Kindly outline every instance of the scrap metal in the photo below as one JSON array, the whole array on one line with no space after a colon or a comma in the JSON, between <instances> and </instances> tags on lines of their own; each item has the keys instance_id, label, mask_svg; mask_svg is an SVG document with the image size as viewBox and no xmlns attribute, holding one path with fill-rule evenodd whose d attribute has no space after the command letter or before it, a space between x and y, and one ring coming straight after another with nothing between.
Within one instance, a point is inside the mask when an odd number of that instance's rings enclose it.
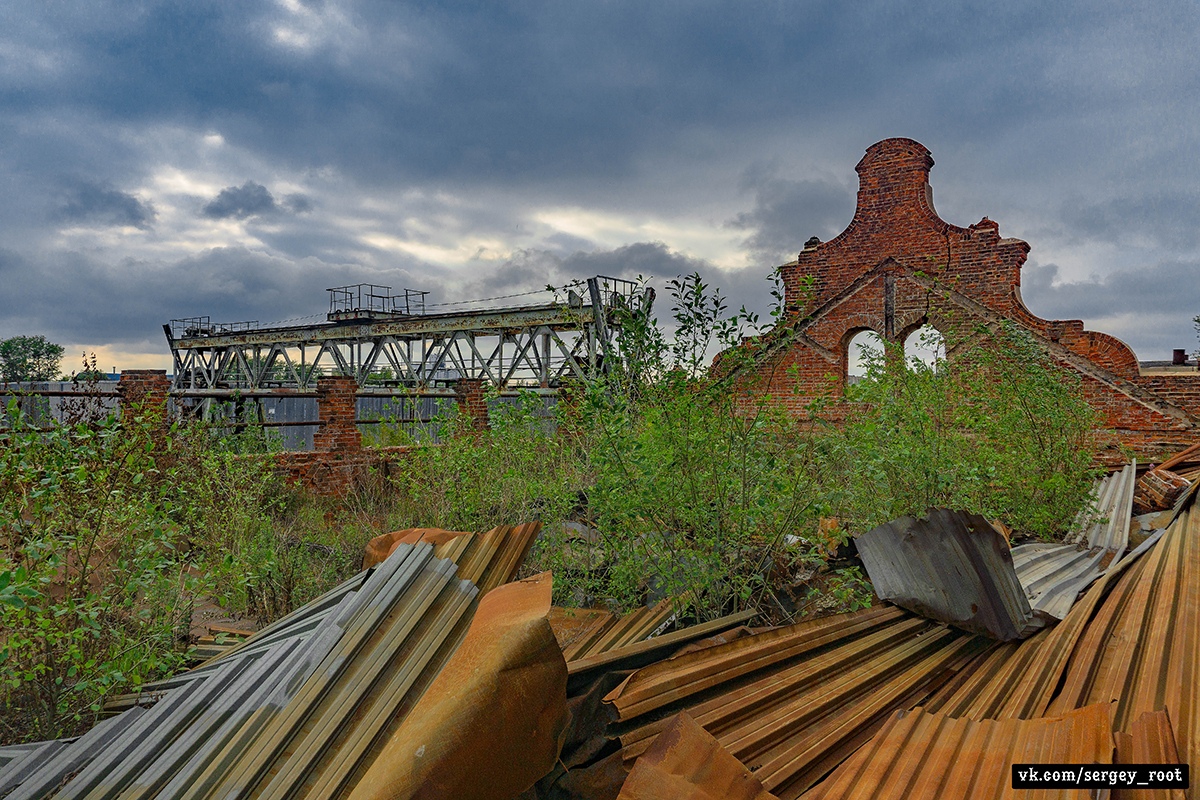
<instances>
[{"instance_id":1,"label":"scrap metal","mask_svg":"<svg viewBox=\"0 0 1200 800\"><path fill-rule=\"evenodd\" d=\"M920 614L972 632L984 633L1002 641L1022 638L1035 626L1033 613L1013 566L1013 558L1007 539L980 515L931 508L926 518L902 517L856 537L855 544L878 597Z\"/></svg>"},{"instance_id":2,"label":"scrap metal","mask_svg":"<svg viewBox=\"0 0 1200 800\"><path fill-rule=\"evenodd\" d=\"M1063 764L1113 764L1113 742L1108 706L1101 703L1059 716L1034 720L986 720L955 719L920 709L896 712L880 732L818 787L804 796L806 800L883 800L907 798L999 798L1012 796L1012 765L1020 763ZM1037 798L1092 798L1090 790L1037 789Z\"/></svg>"},{"instance_id":3,"label":"scrap metal","mask_svg":"<svg viewBox=\"0 0 1200 800\"><path fill-rule=\"evenodd\" d=\"M150 709L126 711L132 721L106 741L84 737L67 746L77 771L53 796L58 800L81 798L334 797L375 757L375 744L395 731L466 633L479 592L470 582L456 578L454 563L435 558L430 544L404 545L351 590L338 592L331 610L326 599L316 605L324 617L309 636L282 636L265 648L243 647L240 655L218 659L198 676L166 691ZM7 796L12 800L45 798L55 775L62 775L56 759L46 759ZM0 772L3 781L11 765Z\"/></svg>"},{"instance_id":4,"label":"scrap metal","mask_svg":"<svg viewBox=\"0 0 1200 800\"><path fill-rule=\"evenodd\" d=\"M567 770L546 786L548 797L614 798L634 765L680 710L685 710L731 754L752 770L765 789L783 799L798 796L854 751L881 726L893 710L917 706L990 647L998 646L988 638L974 637L892 607L878 607L752 634L658 661L633 672L605 696L596 721L576 726L587 738L566 741L562 757ZM588 687L571 683L568 690L573 697L586 695ZM592 670L592 680L604 686L602 672Z\"/></svg>"},{"instance_id":5,"label":"scrap metal","mask_svg":"<svg viewBox=\"0 0 1200 800\"><path fill-rule=\"evenodd\" d=\"M545 573L492 591L483 598L464 642L411 712L409 720L381 744L378 755L349 794L349 800L404 800L415 797L472 798L513 798L533 785L558 760L561 736L566 724L566 666L547 619L551 596L550 574Z\"/></svg>"},{"instance_id":6,"label":"scrap metal","mask_svg":"<svg viewBox=\"0 0 1200 800\"><path fill-rule=\"evenodd\" d=\"M778 800L765 790L758 779L685 712L680 712L656 739L654 745L639 759L622 786L617 800Z\"/></svg>"},{"instance_id":7,"label":"scrap metal","mask_svg":"<svg viewBox=\"0 0 1200 800\"><path fill-rule=\"evenodd\" d=\"M1136 460L1120 471L1097 481L1091 493L1093 509L1085 509L1077 519L1074 532L1069 534L1065 543L1034 542L1013 547L1012 554L1014 568L1035 615L1045 622L1054 623L1063 619L1082 592L1123 556L1128 546L1137 466Z\"/></svg>"}]
</instances>

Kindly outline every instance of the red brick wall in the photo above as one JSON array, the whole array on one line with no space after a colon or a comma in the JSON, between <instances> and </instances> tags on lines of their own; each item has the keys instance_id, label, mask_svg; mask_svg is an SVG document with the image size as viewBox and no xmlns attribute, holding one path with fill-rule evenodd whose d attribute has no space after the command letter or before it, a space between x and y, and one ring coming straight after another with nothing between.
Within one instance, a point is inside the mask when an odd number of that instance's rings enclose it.
<instances>
[{"instance_id":1,"label":"red brick wall","mask_svg":"<svg viewBox=\"0 0 1200 800\"><path fill-rule=\"evenodd\" d=\"M377 449L364 449L356 452L346 451L305 451L277 453L273 456L277 471L289 482L301 486L317 495L329 497L343 497L355 488L368 485L373 481L385 480L393 465L403 459L412 449L408 447L390 447Z\"/></svg>"},{"instance_id":2,"label":"red brick wall","mask_svg":"<svg viewBox=\"0 0 1200 800\"><path fill-rule=\"evenodd\" d=\"M480 379L459 379L454 384L454 389L460 412L471 421L471 427L475 430L487 430L489 423L488 409L484 389L484 381Z\"/></svg>"},{"instance_id":3,"label":"red brick wall","mask_svg":"<svg viewBox=\"0 0 1200 800\"><path fill-rule=\"evenodd\" d=\"M1036 317L1025 307L1020 292L1021 269L1031 248L1023 241L999 236L999 224L987 218L965 228L945 223L935 212L928 177L933 161L926 147L909 139L888 139L870 147L856 168L860 181L856 211L848 227L831 241L806 247L794 261L781 267L788 315L784 324L749 347L760 351L755 367L739 379L748 403L764 396L800 414L816 397L841 397L844 392L848 346L855 333L870 329L897 346L922 324L932 324L946 336L953 356L954 341L970 336L978 327L1013 322L1033 333L1059 362L1083 375L1087 397L1119 440L1137 450L1155 451L1195 439L1200 411L1200 376L1141 377L1134 351L1112 335L1085 330L1080 320L1051 321Z\"/></svg>"},{"instance_id":4,"label":"red brick wall","mask_svg":"<svg viewBox=\"0 0 1200 800\"><path fill-rule=\"evenodd\" d=\"M319 451L357 451L361 449L361 436L356 423L356 408L357 386L355 378L343 376L318 377L317 383L318 403L318 420L321 426L314 436L314 450Z\"/></svg>"},{"instance_id":5,"label":"red brick wall","mask_svg":"<svg viewBox=\"0 0 1200 800\"><path fill-rule=\"evenodd\" d=\"M166 376L165 370L123 370L119 380L117 390L120 395L122 415L126 417L138 411L154 413L165 421L170 380Z\"/></svg>"}]
</instances>

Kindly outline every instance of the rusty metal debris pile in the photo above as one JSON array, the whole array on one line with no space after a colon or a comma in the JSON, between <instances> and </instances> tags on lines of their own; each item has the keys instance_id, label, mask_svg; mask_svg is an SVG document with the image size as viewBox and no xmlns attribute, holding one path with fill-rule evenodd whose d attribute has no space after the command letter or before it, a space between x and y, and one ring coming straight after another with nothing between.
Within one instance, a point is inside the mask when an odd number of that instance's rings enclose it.
<instances>
[{"instance_id":1,"label":"rusty metal debris pile","mask_svg":"<svg viewBox=\"0 0 1200 800\"><path fill-rule=\"evenodd\" d=\"M1080 593L1101 576L1106 569L1121 558L1128 546L1137 466L1135 461L1118 473L1100 479L1092 491L1096 510L1091 514L1081 514L1067 543L1029 543L1012 548L1012 558L1018 579L1025 591L1035 615L1047 622L1057 622L1064 618Z\"/></svg>"},{"instance_id":2,"label":"rusty metal debris pile","mask_svg":"<svg viewBox=\"0 0 1200 800\"><path fill-rule=\"evenodd\" d=\"M0 765L0 794L16 800L76 798L339 797L349 793L369 769L385 769L377 763L389 740L400 734L425 690L459 655L459 645L478 624L495 623L496 614L483 614L479 586L460 576L465 573L489 589L509 581L520 567L539 529L538 524L500 527L483 535L435 536L437 547L419 536L390 548L390 554L378 564L196 669L154 685L138 695L119 698L113 708L127 710L104 721L79 739L6 749ZM545 600L538 628L535 599L524 625L550 643L562 684L567 671L545 617L549 607L549 577L534 593ZM513 666L522 664L521 636L502 626L504 642L492 648ZM488 595L490 604L512 602L535 588L514 584ZM463 563L437 557L438 550Z\"/></svg>"},{"instance_id":3,"label":"rusty metal debris pile","mask_svg":"<svg viewBox=\"0 0 1200 800\"><path fill-rule=\"evenodd\" d=\"M888 606L877 607L744 636L669 658L623 675L620 671L594 677L594 686L605 689L616 680L618 684L606 692L598 718L564 744L565 774L555 779L550 796L613 797L638 758L650 749L673 715L684 710L738 760L747 766L766 789L781 797L795 797L814 784L864 742L894 711L921 703L993 643ZM576 695L586 696L594 687L573 687Z\"/></svg>"},{"instance_id":4,"label":"rusty metal debris pile","mask_svg":"<svg viewBox=\"0 0 1200 800\"><path fill-rule=\"evenodd\" d=\"M1005 536L984 518L947 510L895 521L859 537L859 549L879 595L899 602L776 628L752 628L750 611L667 632L677 605L666 601L619 618L605 610L551 610L548 574L510 584L537 534L537 525L499 528L480 535L428 530L401 531L371 543L372 568L200 667L114 703L127 709L77 740L0 748L0 796L16 799L47 797L327 798L484 797L597 800L662 798L770 800L887 797L1009 797L1010 766L1019 762L1200 763L1200 518L1191 489L1144 539L1132 538L1129 524L1136 472L1132 465L1096 486L1094 512L1079 519L1079 542L1049 548L1024 545L1010 550Z\"/></svg>"},{"instance_id":5,"label":"rusty metal debris pile","mask_svg":"<svg viewBox=\"0 0 1200 800\"><path fill-rule=\"evenodd\" d=\"M1050 623L1023 640L990 636L979 609L966 614L960 627L887 606L742 636L637 668L590 675L590 685L570 684L575 709L588 709L588 693L600 693L588 725L573 721L563 752L563 768L541 784L542 796L568 798L647 797L647 787L672 787L678 797L722 796L715 787L732 786L748 797L1001 797L1010 795L1008 766L1019 761L1148 761L1200 763L1200 513L1192 512L1190 495L1177 506L1170 524L1125 553L1134 471L1130 468L1098 487L1099 510L1083 529L1088 547L1108 554L1059 624ZM971 573L957 588L989 603L993 618L1019 625L1023 617L1005 612L1029 597L985 520L947 513L932 515L942 528L943 564L921 555L916 565L889 563L884 570L890 576L942 579L945 591L954 592L955 568ZM705 758L728 766L727 756L744 766L754 785L724 767L708 773L690 759ZM903 559L904 536L917 536L912 522L891 529L890 558ZM694 737L681 713L701 728L712 742ZM968 524L983 534L982 541L967 541ZM1068 586L1081 575L1065 569L1061 576ZM670 730L670 740L659 747L656 740Z\"/></svg>"},{"instance_id":6,"label":"rusty metal debris pile","mask_svg":"<svg viewBox=\"0 0 1200 800\"><path fill-rule=\"evenodd\" d=\"M284 636L265 646L246 646L240 655L220 659L208 670L168 690L150 709L125 712L133 720L104 742L81 737L31 773L7 796L13 800L84 798L334 797L373 756L373 745L400 723L466 632L478 591L470 582L455 578L453 562L434 558L432 545L405 545L352 590L339 593L336 603L320 602L321 622L305 636Z\"/></svg>"}]
</instances>

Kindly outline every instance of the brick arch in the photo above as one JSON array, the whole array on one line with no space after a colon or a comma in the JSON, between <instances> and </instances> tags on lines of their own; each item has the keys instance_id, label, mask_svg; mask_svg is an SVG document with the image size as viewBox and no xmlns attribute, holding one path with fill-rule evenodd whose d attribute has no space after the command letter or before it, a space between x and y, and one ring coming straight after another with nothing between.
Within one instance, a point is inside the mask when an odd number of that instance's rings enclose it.
<instances>
[{"instance_id":1,"label":"brick arch","mask_svg":"<svg viewBox=\"0 0 1200 800\"><path fill-rule=\"evenodd\" d=\"M912 333L924 326L928 325L935 328L944 336L942 329L928 313L920 311L915 311L896 321L896 343L905 344Z\"/></svg>"},{"instance_id":2,"label":"brick arch","mask_svg":"<svg viewBox=\"0 0 1200 800\"><path fill-rule=\"evenodd\" d=\"M837 321L837 327L829 330L823 338L836 342L843 350L853 336L864 330L870 330L885 339L886 324L882 315L866 311L859 311L841 316ZM837 332L833 337L828 334Z\"/></svg>"}]
</instances>

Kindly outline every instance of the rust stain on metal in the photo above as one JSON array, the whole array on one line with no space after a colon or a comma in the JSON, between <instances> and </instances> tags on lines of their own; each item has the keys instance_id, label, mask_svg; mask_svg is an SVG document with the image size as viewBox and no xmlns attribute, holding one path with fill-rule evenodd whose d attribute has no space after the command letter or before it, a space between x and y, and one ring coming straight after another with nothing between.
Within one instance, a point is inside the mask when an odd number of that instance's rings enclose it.
<instances>
[{"instance_id":1,"label":"rust stain on metal","mask_svg":"<svg viewBox=\"0 0 1200 800\"><path fill-rule=\"evenodd\" d=\"M1108 705L1097 704L1056 717L1033 720L983 720L955 719L921 709L896 712L872 741L847 760L818 787L803 796L808 800L887 800L891 798L1003 798L1026 795L1039 798L1091 798L1089 790L1042 790L1018 793L1011 789L1011 766L1015 763L1112 763L1113 745Z\"/></svg>"},{"instance_id":2,"label":"rust stain on metal","mask_svg":"<svg viewBox=\"0 0 1200 800\"><path fill-rule=\"evenodd\" d=\"M653 745L632 769L621 790L617 800L777 800L747 768L726 750L685 712L679 712L660 734Z\"/></svg>"},{"instance_id":3,"label":"rust stain on metal","mask_svg":"<svg viewBox=\"0 0 1200 800\"><path fill-rule=\"evenodd\" d=\"M519 795L550 769L558 758L566 722L566 666L547 619L552 585L548 572L526 580L500 587L484 597L463 643L401 727L385 742L349 800L399 800L403 798L493 798Z\"/></svg>"}]
</instances>

